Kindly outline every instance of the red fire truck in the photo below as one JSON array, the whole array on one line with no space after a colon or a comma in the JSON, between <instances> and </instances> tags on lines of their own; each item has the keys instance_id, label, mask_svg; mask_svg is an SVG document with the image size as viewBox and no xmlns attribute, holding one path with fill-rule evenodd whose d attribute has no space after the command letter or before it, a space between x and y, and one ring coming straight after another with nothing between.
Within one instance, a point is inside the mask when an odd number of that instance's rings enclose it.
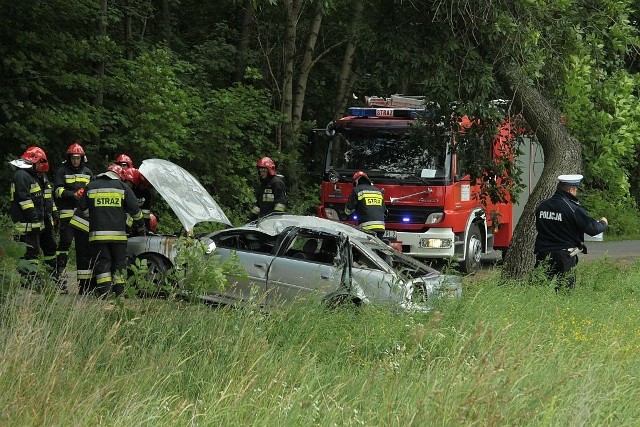
<instances>
[{"instance_id":1,"label":"red fire truck","mask_svg":"<svg viewBox=\"0 0 640 427\"><path fill-rule=\"evenodd\" d=\"M349 107L349 114L329 124L326 130L313 131L312 147L325 147L322 174L321 202L317 209L317 216L339 221L357 224L357 216L344 214L344 207L352 189L351 177L358 170L364 170L376 186L384 191L384 198L388 213L386 220L386 238L394 242L393 246L414 257L425 259L449 259L457 261L464 272L473 272L479 267L482 256L497 249L506 250L510 243L519 211L514 216L514 202L500 203L482 202L480 184L473 185L464 160L452 149L442 149L456 143L454 132L444 132L440 147L416 146L407 136L410 127L416 123L417 117L427 111L423 97L395 95L389 98L367 97L367 107ZM505 138L511 138L510 120L504 120L494 140L494 152L504 144ZM523 161L528 162L529 170L524 172L525 184L532 188L535 180L534 161L540 154L532 153ZM523 197L527 198L529 191L525 190Z\"/></svg>"}]
</instances>

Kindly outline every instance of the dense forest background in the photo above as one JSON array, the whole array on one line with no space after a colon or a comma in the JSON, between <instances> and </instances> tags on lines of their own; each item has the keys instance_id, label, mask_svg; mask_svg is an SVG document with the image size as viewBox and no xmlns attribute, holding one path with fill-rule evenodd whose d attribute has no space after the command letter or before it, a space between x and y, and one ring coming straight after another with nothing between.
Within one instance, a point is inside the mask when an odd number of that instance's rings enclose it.
<instances>
[{"instance_id":1,"label":"dense forest background","mask_svg":"<svg viewBox=\"0 0 640 427\"><path fill-rule=\"evenodd\" d=\"M138 166L143 159L157 157L171 160L192 172L221 204L235 223L244 221L252 201L256 159L266 155L276 160L289 188L290 211L304 213L317 202L318 187L305 163L308 130L324 126L352 104L361 105L366 95L388 96L395 93L422 95L444 106L454 101L481 117L489 99L513 100L513 114L523 114L541 139L547 161L536 200L548 195L556 175L570 167L585 174L589 204L608 209L609 216L636 212L640 195L640 105L638 98L640 67L637 2L630 0L500 0L479 3L461 0L231 0L220 2L185 0L0 0L4 24L0 31L0 157L6 162L19 156L28 145L44 147L55 171L71 141L79 139L87 151L90 168L99 173L121 152L129 154ZM6 209L11 168L6 164L0 171L2 206ZM623 217L616 222L624 233Z\"/></svg>"}]
</instances>

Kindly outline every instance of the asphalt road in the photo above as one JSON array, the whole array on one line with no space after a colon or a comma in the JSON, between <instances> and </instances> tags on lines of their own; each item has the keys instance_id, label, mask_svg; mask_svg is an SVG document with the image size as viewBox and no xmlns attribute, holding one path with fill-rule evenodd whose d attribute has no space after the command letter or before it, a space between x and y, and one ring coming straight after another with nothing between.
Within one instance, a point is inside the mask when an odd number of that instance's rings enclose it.
<instances>
[{"instance_id":1,"label":"asphalt road","mask_svg":"<svg viewBox=\"0 0 640 427\"><path fill-rule=\"evenodd\" d=\"M594 241L585 243L588 254L579 254L580 260L593 260L598 259L604 256L615 259L635 259L640 258L640 240L625 240L627 241L597 242Z\"/></svg>"},{"instance_id":2,"label":"asphalt road","mask_svg":"<svg viewBox=\"0 0 640 427\"><path fill-rule=\"evenodd\" d=\"M588 254L579 254L580 261L587 261L599 259L605 256L612 259L621 259L632 260L640 258L640 240L628 240L624 241L591 241L585 242ZM501 253L497 250L496 253L483 257L483 263L492 263L500 259Z\"/></svg>"}]
</instances>

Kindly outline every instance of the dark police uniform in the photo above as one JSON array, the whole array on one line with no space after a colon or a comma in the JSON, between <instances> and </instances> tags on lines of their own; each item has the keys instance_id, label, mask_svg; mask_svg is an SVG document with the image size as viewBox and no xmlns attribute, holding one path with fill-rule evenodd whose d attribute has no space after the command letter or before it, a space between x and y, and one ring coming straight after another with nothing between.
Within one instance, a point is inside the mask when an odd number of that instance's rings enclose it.
<instances>
[{"instance_id":1,"label":"dark police uniform","mask_svg":"<svg viewBox=\"0 0 640 427\"><path fill-rule=\"evenodd\" d=\"M250 219L261 217L273 212L284 212L286 207L286 188L282 176L278 175L269 175L264 179L260 179L260 185L256 192L256 204L253 209Z\"/></svg>"},{"instance_id":2,"label":"dark police uniform","mask_svg":"<svg viewBox=\"0 0 640 427\"><path fill-rule=\"evenodd\" d=\"M549 277L560 276L566 277L566 286L572 289L575 283L575 275L566 275L571 269L577 265L578 259L577 255L584 247L583 237L585 233L592 236L602 233L607 227L606 223L592 218L579 203L578 199L570 193L559 188L552 197L541 202L536 211L536 224L537 236L535 242L536 266L548 259L550 263L550 269L547 273ZM580 178L573 182L564 182L565 184L577 186L582 176L576 175ZM564 184L559 176L559 185ZM562 283L555 287L557 291ZM568 177L575 177L573 174Z\"/></svg>"},{"instance_id":3,"label":"dark police uniform","mask_svg":"<svg viewBox=\"0 0 640 427\"><path fill-rule=\"evenodd\" d=\"M74 168L71 164L68 158L65 163L57 170L54 176L54 190L55 202L60 215L60 234L57 259L58 265L57 267L61 274L68 262L68 253L71 245L74 239L74 228L69 225L71 219L77 206L77 201L74 196L77 190L86 187L93 177L93 173L84 163L84 158L81 162L78 168ZM89 248L78 247L76 242L76 253L85 253Z\"/></svg>"},{"instance_id":4,"label":"dark police uniform","mask_svg":"<svg viewBox=\"0 0 640 427\"><path fill-rule=\"evenodd\" d=\"M345 206L344 212L348 215L354 212L357 212L359 225L363 230L374 232L379 238L383 237L385 229L385 220L386 209L382 191L369 183L361 183L354 187Z\"/></svg>"},{"instance_id":5,"label":"dark police uniform","mask_svg":"<svg viewBox=\"0 0 640 427\"><path fill-rule=\"evenodd\" d=\"M126 279L126 255L127 235L126 230L127 214L131 215L134 221L142 221L142 213L138 205L138 201L129 185L121 180L117 174L109 171L99 175L89 184L83 197L78 201L79 209L84 210L89 209L89 232L88 236L91 253L91 265L93 265L93 274L96 284L95 293L103 297L112 291L117 295L122 293Z\"/></svg>"},{"instance_id":6,"label":"dark police uniform","mask_svg":"<svg viewBox=\"0 0 640 427\"><path fill-rule=\"evenodd\" d=\"M38 174L37 177L43 190L45 211L44 214L43 229L40 234L40 246L42 250L44 263L52 274L53 279L57 282L59 279L61 271L57 269L57 245L54 227L55 223L59 221L59 213L53 198L53 186L45 174ZM60 290L66 290L66 285L59 282Z\"/></svg>"}]
</instances>

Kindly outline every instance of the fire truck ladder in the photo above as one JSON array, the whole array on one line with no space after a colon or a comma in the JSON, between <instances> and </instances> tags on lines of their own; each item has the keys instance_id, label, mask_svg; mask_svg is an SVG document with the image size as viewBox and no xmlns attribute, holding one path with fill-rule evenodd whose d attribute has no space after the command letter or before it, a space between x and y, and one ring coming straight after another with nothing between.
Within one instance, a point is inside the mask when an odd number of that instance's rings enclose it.
<instances>
[{"instance_id":1,"label":"fire truck ladder","mask_svg":"<svg viewBox=\"0 0 640 427\"><path fill-rule=\"evenodd\" d=\"M365 99L367 106L374 107L408 108L424 108L426 107L424 96L410 96L399 94L395 94L388 98L375 96L365 97Z\"/></svg>"}]
</instances>

